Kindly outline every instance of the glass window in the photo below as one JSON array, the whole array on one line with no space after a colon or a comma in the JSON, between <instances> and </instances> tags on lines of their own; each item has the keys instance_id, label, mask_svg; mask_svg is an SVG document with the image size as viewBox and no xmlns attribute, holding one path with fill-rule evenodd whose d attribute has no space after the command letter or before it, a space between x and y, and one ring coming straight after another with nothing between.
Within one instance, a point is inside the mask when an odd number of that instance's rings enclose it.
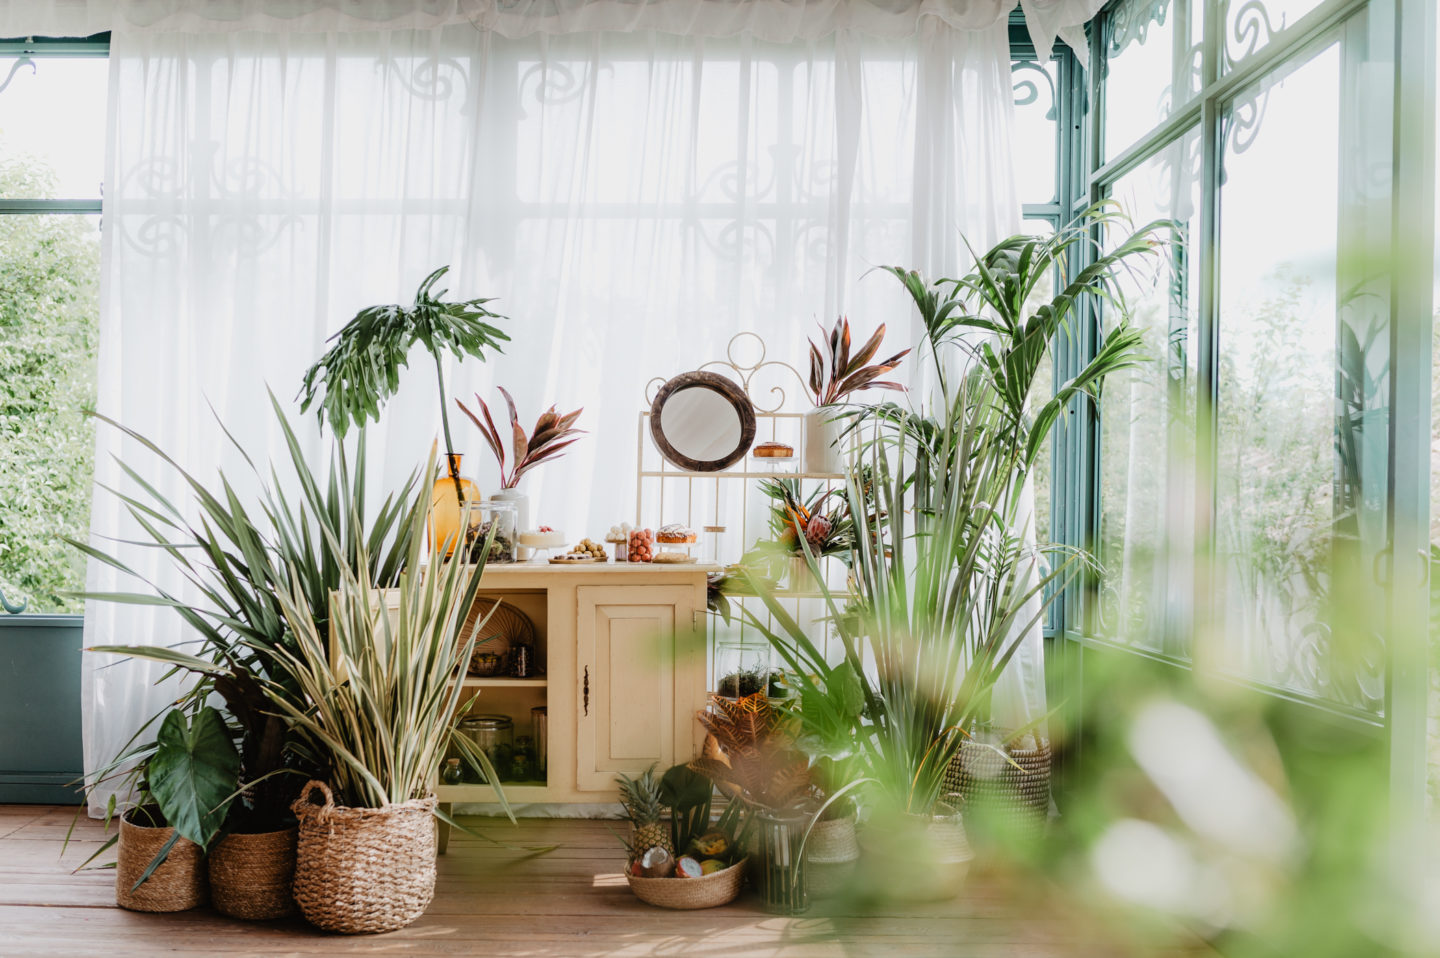
<instances>
[{"instance_id":1,"label":"glass window","mask_svg":"<svg viewBox=\"0 0 1440 958\"><path fill-rule=\"evenodd\" d=\"M1029 60L1012 62L1012 73L1016 111L1012 142L1017 193L1026 204L1048 204L1056 201L1057 185L1058 119L1056 94L1057 62L1052 60L1042 64Z\"/></svg>"},{"instance_id":2,"label":"glass window","mask_svg":"<svg viewBox=\"0 0 1440 958\"><path fill-rule=\"evenodd\" d=\"M1222 46L1221 67L1228 71L1244 59L1267 46L1277 34L1292 26L1305 15L1319 6L1322 0L1219 0L1225 5L1223 18L1225 29Z\"/></svg>"},{"instance_id":3,"label":"glass window","mask_svg":"<svg viewBox=\"0 0 1440 958\"><path fill-rule=\"evenodd\" d=\"M104 56L51 58L0 58L0 77L13 74L10 84L0 90L0 278L0 482L0 587L7 599L35 613L80 612L80 604L65 593L83 589L85 565L81 554L58 544L57 536L83 537L87 533L93 456L93 430L84 412L93 405L100 273L100 198L104 153L107 71Z\"/></svg>"},{"instance_id":4,"label":"glass window","mask_svg":"<svg viewBox=\"0 0 1440 958\"><path fill-rule=\"evenodd\" d=\"M1115 183L1110 194L1137 227L1161 218L1173 220L1170 256L1149 268L1123 275L1121 281L1130 311L1129 322L1142 331L1148 358L1140 367L1115 373L1105 384L1100 433L1100 526L1098 544L1101 578L1097 627L1107 636L1178 654L1191 590L1187 558L1192 548L1194 463L1193 458L1198 271L1188 267L1198 227L1200 170L1199 133L1196 127ZM1130 228L1106 237L1111 246L1126 238Z\"/></svg>"},{"instance_id":5,"label":"glass window","mask_svg":"<svg viewBox=\"0 0 1440 958\"><path fill-rule=\"evenodd\" d=\"M1103 142L1107 159L1118 155L1171 115L1176 108L1190 101L1199 90L1201 71L1201 38L1204 0L1122 0L1105 19L1103 63L1104 112Z\"/></svg>"}]
</instances>

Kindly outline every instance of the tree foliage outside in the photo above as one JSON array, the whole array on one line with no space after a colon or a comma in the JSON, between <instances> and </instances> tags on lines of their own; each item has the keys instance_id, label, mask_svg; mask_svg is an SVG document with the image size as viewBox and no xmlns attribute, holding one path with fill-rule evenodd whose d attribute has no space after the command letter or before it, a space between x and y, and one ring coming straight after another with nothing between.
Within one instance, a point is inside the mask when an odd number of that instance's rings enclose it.
<instances>
[{"instance_id":1,"label":"tree foliage outside","mask_svg":"<svg viewBox=\"0 0 1440 958\"><path fill-rule=\"evenodd\" d=\"M86 537L93 470L93 426L84 413L94 405L99 292L99 238L94 217L69 214L0 214L0 588L11 601L29 600L28 612L79 613L82 604L64 594L84 588L85 557L62 543L60 536ZM0 154L0 195L46 198L55 196L54 174L31 156Z\"/></svg>"}]
</instances>

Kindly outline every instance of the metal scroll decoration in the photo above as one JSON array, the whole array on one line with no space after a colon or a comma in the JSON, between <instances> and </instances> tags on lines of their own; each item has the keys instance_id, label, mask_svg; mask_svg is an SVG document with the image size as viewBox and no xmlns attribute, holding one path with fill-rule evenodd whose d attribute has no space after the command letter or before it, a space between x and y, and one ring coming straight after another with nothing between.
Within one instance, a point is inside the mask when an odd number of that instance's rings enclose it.
<instances>
[{"instance_id":1,"label":"metal scroll decoration","mask_svg":"<svg viewBox=\"0 0 1440 958\"><path fill-rule=\"evenodd\" d=\"M18 605L13 604L4 596L3 591L0 591L0 607L9 614L18 615L24 612L28 605L28 600L22 602Z\"/></svg>"}]
</instances>

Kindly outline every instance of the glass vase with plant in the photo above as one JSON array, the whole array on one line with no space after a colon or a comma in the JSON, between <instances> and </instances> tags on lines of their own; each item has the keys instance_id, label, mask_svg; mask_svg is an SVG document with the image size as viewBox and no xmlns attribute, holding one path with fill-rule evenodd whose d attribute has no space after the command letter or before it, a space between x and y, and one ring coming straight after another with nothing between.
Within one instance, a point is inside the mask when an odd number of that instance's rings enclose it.
<instances>
[{"instance_id":1,"label":"glass vase with plant","mask_svg":"<svg viewBox=\"0 0 1440 958\"><path fill-rule=\"evenodd\" d=\"M442 355L447 352L459 358L469 355L484 360L486 348L497 351L510 337L486 320L506 318L485 308L494 298L479 298L445 303L446 290L432 292L433 285L450 269L447 265L432 272L418 287L413 305L383 305L364 308L328 341L334 345L305 373L300 391L302 412L318 404L317 413L322 424L328 420L336 436L343 438L350 425L379 418L380 408L399 388L399 370L407 365L409 353L416 342L422 343L432 358L436 374L446 459L445 473L437 479L436 496L432 496L430 532L434 542L445 544L447 557L456 545L464 502L478 497L478 492L461 477L459 456L455 453L449 425ZM438 492L438 483L447 482L453 491L453 503Z\"/></svg>"}]
</instances>

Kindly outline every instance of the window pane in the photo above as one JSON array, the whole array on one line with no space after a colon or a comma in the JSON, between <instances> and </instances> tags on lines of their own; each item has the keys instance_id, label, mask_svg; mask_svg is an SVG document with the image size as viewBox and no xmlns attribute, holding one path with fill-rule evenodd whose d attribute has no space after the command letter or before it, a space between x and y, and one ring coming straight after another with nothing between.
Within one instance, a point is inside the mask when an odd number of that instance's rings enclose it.
<instances>
[{"instance_id":1,"label":"window pane","mask_svg":"<svg viewBox=\"0 0 1440 958\"><path fill-rule=\"evenodd\" d=\"M58 542L57 535L84 537L87 531L94 433L83 411L93 406L96 336L99 294L99 216L60 214L40 215L0 214L0 301L0 383L0 587L12 601L28 600L30 612L79 612L81 604L60 593L84 588L84 557ZM0 162L0 186L6 187L33 171Z\"/></svg>"},{"instance_id":2,"label":"window pane","mask_svg":"<svg viewBox=\"0 0 1440 958\"><path fill-rule=\"evenodd\" d=\"M1058 114L1056 98L1057 64L1052 60L1042 64L1031 61L1017 61L1011 65L1016 109L1013 141L1016 187L1022 203L1043 204L1055 202L1057 189Z\"/></svg>"},{"instance_id":3,"label":"window pane","mask_svg":"<svg viewBox=\"0 0 1440 958\"><path fill-rule=\"evenodd\" d=\"M1042 544L1052 541L1051 529L1052 451L1054 434L1053 430L1039 455L1033 472L1034 512L1033 529L1037 542ZM1032 417L1054 395L1054 364L1053 355L1049 350L1040 363L1026 404ZM1023 313L1026 317L1033 316L1039 307L1052 301L1055 295L1056 276L1051 271L1038 281L1026 302ZM1023 231L1033 236L1047 237L1054 233L1054 225L1048 220L1035 218L1024 220Z\"/></svg>"},{"instance_id":4,"label":"window pane","mask_svg":"<svg viewBox=\"0 0 1440 958\"><path fill-rule=\"evenodd\" d=\"M1385 539L1388 401L1387 302L1384 286L1364 264L1386 242L1384 207L1388 196L1387 128L1384 92L1359 62L1364 42L1350 36L1242 94L1225 114L1221 201L1216 549L1222 590L1220 640L1225 666L1249 678L1364 708L1382 707L1384 653L1377 633L1338 628L1334 615L1363 606L1374 554ZM1364 26L1358 18L1346 29L1358 33Z\"/></svg>"},{"instance_id":5,"label":"window pane","mask_svg":"<svg viewBox=\"0 0 1440 958\"><path fill-rule=\"evenodd\" d=\"M1225 5L1224 17L1225 31L1222 47L1221 68L1227 72L1242 60L1268 45L1276 35L1292 25L1304 15L1320 5L1321 0L1230 0Z\"/></svg>"},{"instance_id":6,"label":"window pane","mask_svg":"<svg viewBox=\"0 0 1440 958\"><path fill-rule=\"evenodd\" d=\"M1201 28L1204 0L1178 0L1156 3L1151 0L1124 0L1108 14L1105 21L1103 142L1106 159L1118 155L1169 116L1175 108L1191 99L1198 90L1201 73Z\"/></svg>"},{"instance_id":7,"label":"window pane","mask_svg":"<svg viewBox=\"0 0 1440 958\"><path fill-rule=\"evenodd\" d=\"M1187 557L1191 551L1193 516L1194 375L1198 270L1188 268L1198 224L1200 137L1194 129L1117 182L1110 192L1138 226L1159 219L1175 219L1170 260L1121 279L1133 325L1142 331L1149 360L1139 367L1114 374L1105 383L1101 412L1099 557L1102 567L1098 628L1104 635L1181 655L1189 650L1177 645L1186 630L1191 590ZM1130 232L1117 230L1106 239L1113 245Z\"/></svg>"},{"instance_id":8,"label":"window pane","mask_svg":"<svg viewBox=\"0 0 1440 958\"><path fill-rule=\"evenodd\" d=\"M108 61L103 58L28 58L0 57L0 80L14 73L8 85L0 94L0 161L11 165L0 187L0 199L96 199L100 198L105 148Z\"/></svg>"}]
</instances>

